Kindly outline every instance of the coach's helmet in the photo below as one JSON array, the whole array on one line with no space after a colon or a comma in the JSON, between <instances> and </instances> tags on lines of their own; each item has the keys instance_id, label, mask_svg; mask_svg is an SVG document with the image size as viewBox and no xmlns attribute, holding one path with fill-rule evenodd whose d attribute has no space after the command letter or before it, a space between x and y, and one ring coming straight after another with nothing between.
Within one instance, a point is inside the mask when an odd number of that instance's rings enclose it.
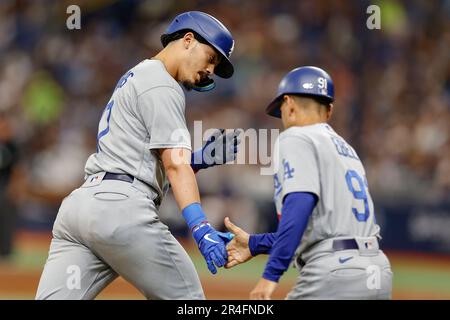
<instances>
[{"instance_id":1,"label":"coach's helmet","mask_svg":"<svg viewBox=\"0 0 450 320\"><path fill-rule=\"evenodd\" d=\"M290 94L314 97L325 103L330 103L334 101L334 87L333 82L328 73L318 67L310 66L296 68L289 72L282 80L279 85L276 98L270 103L266 109L266 113L275 117L281 118L281 113L280 109L282 102L283 95Z\"/></svg>"},{"instance_id":2,"label":"coach's helmet","mask_svg":"<svg viewBox=\"0 0 450 320\"><path fill-rule=\"evenodd\" d=\"M222 57L221 61L216 67L214 73L218 76L224 78L230 78L234 72L233 66L229 58L234 48L234 39L229 31L220 21L208 14L198 11L190 11L177 15L167 29L161 36L161 42L164 47L171 41L180 36L184 36L185 32L190 31L196 33L197 39L201 42L205 42L217 50ZM215 87L214 79L207 78L197 86L192 89L199 91L208 91Z\"/></svg>"}]
</instances>

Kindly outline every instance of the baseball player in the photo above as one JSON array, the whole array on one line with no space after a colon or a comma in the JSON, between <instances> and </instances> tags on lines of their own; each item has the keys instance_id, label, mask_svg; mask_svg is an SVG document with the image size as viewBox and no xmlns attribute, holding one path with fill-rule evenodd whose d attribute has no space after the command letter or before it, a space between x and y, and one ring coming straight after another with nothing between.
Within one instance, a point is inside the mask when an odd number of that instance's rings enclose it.
<instances>
[{"instance_id":1,"label":"baseball player","mask_svg":"<svg viewBox=\"0 0 450 320\"><path fill-rule=\"evenodd\" d=\"M212 274L228 260L225 245L230 239L231 234L217 232L209 223L201 207L199 193L194 172L235 159L239 141L237 132L217 131L198 152L191 153L191 142L185 119L185 95L179 83L189 90L207 91L214 88L213 74L226 78L232 77L234 70L229 58L234 46L232 35L220 21L205 13L193 11L180 14L172 22L161 38L164 49L151 59L146 59L127 72L118 82L99 122L97 152L89 157L85 166L86 178L85 183L63 200L53 227L53 238L35 299L92 299L119 275L135 286L149 299L205 299L195 267L186 252L158 217L158 209L170 185L178 205Z\"/></svg>"},{"instance_id":2,"label":"baseball player","mask_svg":"<svg viewBox=\"0 0 450 320\"><path fill-rule=\"evenodd\" d=\"M226 218L225 224L236 236L227 246L229 256L226 268L230 268L259 254L270 254L262 277L250 295L251 299L270 299L279 279L288 267L293 258L300 274L294 287L286 299L391 299L392 274L389 261L379 247L378 241L380 228L376 223L373 203L370 196L364 168L355 150L327 124L333 110L334 88L332 80L326 72L316 67L307 66L294 69L283 78L278 88L278 95L265 110L269 115L280 118L285 129L279 136L274 182L276 207L280 220L276 233L255 234L249 235Z\"/></svg>"}]
</instances>

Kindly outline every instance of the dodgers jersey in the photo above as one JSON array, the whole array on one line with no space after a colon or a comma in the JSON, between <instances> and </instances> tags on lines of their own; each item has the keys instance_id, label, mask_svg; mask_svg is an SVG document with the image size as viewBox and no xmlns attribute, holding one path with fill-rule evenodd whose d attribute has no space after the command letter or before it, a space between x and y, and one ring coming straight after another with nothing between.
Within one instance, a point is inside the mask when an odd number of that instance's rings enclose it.
<instances>
[{"instance_id":1,"label":"dodgers jersey","mask_svg":"<svg viewBox=\"0 0 450 320\"><path fill-rule=\"evenodd\" d=\"M365 170L354 149L326 123L317 124L299 127L290 127L280 134L278 142L278 170L274 176L275 188L275 201L277 212L281 216L284 196L292 192L309 192L317 195L318 201L310 217L299 247L297 254L302 253L314 244L322 240L339 237L360 237L379 236L379 227L376 223L374 213L374 206L369 193Z\"/></svg>"},{"instance_id":2,"label":"dodgers jersey","mask_svg":"<svg viewBox=\"0 0 450 320\"><path fill-rule=\"evenodd\" d=\"M185 95L179 84L170 75L161 61L146 59L127 72L118 82L109 102L104 111L99 123L97 142L97 151L88 158L85 168L85 173L89 175L104 171L108 172L129 174L153 187L159 194L161 201L168 189L169 185L164 168L157 149L166 148L183 148L191 150L191 139L186 125L185 114Z\"/></svg>"}]
</instances>

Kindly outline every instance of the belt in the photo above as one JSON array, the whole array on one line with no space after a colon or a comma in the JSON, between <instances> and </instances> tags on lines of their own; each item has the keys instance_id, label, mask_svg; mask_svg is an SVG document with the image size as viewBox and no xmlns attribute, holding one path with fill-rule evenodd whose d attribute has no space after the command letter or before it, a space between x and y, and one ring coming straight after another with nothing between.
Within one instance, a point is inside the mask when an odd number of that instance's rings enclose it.
<instances>
[{"instance_id":1,"label":"belt","mask_svg":"<svg viewBox=\"0 0 450 320\"><path fill-rule=\"evenodd\" d=\"M107 172L104 177L103 180L118 180L131 183L134 181L134 177L130 175L126 174L121 174L111 173Z\"/></svg>"},{"instance_id":2,"label":"belt","mask_svg":"<svg viewBox=\"0 0 450 320\"><path fill-rule=\"evenodd\" d=\"M334 252L339 251L346 250L359 249L358 242L354 239L335 239L337 240L333 240L332 248ZM298 256L297 261L302 268L305 264L304 260L299 257L301 256Z\"/></svg>"},{"instance_id":3,"label":"belt","mask_svg":"<svg viewBox=\"0 0 450 320\"><path fill-rule=\"evenodd\" d=\"M108 172L104 175L103 180L117 180L127 182L132 184L135 178L134 176L128 174L124 174L110 173ZM161 198L157 197L152 201L155 203L156 207L159 207L160 205L160 199ZM149 185L145 183L148 186L153 190L153 188L149 186Z\"/></svg>"},{"instance_id":4,"label":"belt","mask_svg":"<svg viewBox=\"0 0 450 320\"><path fill-rule=\"evenodd\" d=\"M348 250L355 249L359 249L358 243L357 243L355 239L338 239L333 241L333 245L332 246L334 251Z\"/></svg>"}]
</instances>

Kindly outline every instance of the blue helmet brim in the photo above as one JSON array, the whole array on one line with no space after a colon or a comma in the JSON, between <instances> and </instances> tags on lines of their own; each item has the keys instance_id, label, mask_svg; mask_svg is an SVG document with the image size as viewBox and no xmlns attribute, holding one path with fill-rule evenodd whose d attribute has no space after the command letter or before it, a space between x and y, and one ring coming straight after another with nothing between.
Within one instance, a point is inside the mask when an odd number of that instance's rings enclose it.
<instances>
[{"instance_id":1,"label":"blue helmet brim","mask_svg":"<svg viewBox=\"0 0 450 320\"><path fill-rule=\"evenodd\" d=\"M280 111L282 96L284 95L280 95L272 101L267 107L266 110L266 114L277 118L281 118L281 109Z\"/></svg>"},{"instance_id":2,"label":"blue helmet brim","mask_svg":"<svg viewBox=\"0 0 450 320\"><path fill-rule=\"evenodd\" d=\"M281 118L281 111L282 97L285 95L293 95L306 97L315 98L320 98L325 99L330 103L334 102L332 98L314 94L305 94L293 92L287 92L281 94L277 97L267 106L266 110L266 114L277 118Z\"/></svg>"},{"instance_id":3,"label":"blue helmet brim","mask_svg":"<svg viewBox=\"0 0 450 320\"><path fill-rule=\"evenodd\" d=\"M210 44L211 46L217 50L222 57L221 61L216 67L213 73L222 78L228 79L229 78L234 74L234 68L231 62L227 56L225 55L221 49L215 46ZM209 40L208 43L210 43Z\"/></svg>"}]
</instances>

